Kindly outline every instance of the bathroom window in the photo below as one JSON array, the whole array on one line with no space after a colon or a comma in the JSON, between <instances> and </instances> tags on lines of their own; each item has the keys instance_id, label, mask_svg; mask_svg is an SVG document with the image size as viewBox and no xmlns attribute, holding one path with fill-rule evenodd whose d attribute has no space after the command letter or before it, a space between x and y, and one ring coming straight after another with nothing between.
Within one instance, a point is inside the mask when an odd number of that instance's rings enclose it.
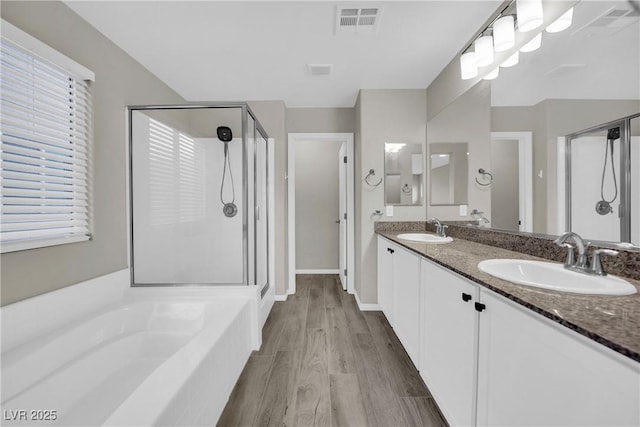
<instances>
[{"instance_id":1,"label":"bathroom window","mask_svg":"<svg viewBox=\"0 0 640 427\"><path fill-rule=\"evenodd\" d=\"M1 55L1 167L2 187L0 241L2 253L81 241L90 239L90 181L92 122L92 103L90 81L94 79L92 72L3 20L2 22Z\"/></svg>"}]
</instances>

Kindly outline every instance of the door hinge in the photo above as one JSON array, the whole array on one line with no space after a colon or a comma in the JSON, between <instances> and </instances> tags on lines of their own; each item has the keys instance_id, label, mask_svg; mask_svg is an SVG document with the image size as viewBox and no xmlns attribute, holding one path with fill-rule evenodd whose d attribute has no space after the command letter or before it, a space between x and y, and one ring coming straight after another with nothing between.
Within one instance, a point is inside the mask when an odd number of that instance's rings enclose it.
<instances>
[{"instance_id":1,"label":"door hinge","mask_svg":"<svg viewBox=\"0 0 640 427\"><path fill-rule=\"evenodd\" d=\"M481 312L486 309L486 305L478 302L477 303L476 301L475 306L476 311Z\"/></svg>"},{"instance_id":2,"label":"door hinge","mask_svg":"<svg viewBox=\"0 0 640 427\"><path fill-rule=\"evenodd\" d=\"M346 163L347 163L347 156L344 156L343 158L343 162Z\"/></svg>"},{"instance_id":3,"label":"door hinge","mask_svg":"<svg viewBox=\"0 0 640 427\"><path fill-rule=\"evenodd\" d=\"M343 219L346 220L347 220L347 213L344 213L343 215Z\"/></svg>"},{"instance_id":4,"label":"door hinge","mask_svg":"<svg viewBox=\"0 0 640 427\"><path fill-rule=\"evenodd\" d=\"M344 269L344 276L347 276L347 269Z\"/></svg>"}]
</instances>

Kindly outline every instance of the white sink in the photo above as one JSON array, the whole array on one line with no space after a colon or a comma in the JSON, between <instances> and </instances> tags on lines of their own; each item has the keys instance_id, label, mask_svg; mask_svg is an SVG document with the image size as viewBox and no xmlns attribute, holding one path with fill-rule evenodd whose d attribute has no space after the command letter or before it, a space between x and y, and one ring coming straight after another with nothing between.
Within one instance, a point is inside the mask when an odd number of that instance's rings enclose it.
<instances>
[{"instance_id":1,"label":"white sink","mask_svg":"<svg viewBox=\"0 0 640 427\"><path fill-rule=\"evenodd\" d=\"M527 260L507 259L484 260L477 265L480 270L498 278L523 285L559 291L583 294L626 295L636 294L637 290L632 284L625 280L615 276L597 276L566 270L562 264L556 263Z\"/></svg>"},{"instance_id":2,"label":"white sink","mask_svg":"<svg viewBox=\"0 0 640 427\"><path fill-rule=\"evenodd\" d=\"M450 237L441 237L433 234L421 233L404 233L406 234L401 234L397 236L399 239L418 242L436 244L450 243L453 239Z\"/></svg>"}]
</instances>

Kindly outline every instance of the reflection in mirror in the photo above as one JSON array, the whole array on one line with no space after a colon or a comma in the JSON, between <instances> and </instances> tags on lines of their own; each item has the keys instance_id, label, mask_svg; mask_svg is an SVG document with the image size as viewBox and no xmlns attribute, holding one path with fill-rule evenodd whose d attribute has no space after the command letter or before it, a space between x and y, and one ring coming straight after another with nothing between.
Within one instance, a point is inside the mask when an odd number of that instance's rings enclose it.
<instances>
[{"instance_id":1,"label":"reflection in mirror","mask_svg":"<svg viewBox=\"0 0 640 427\"><path fill-rule=\"evenodd\" d=\"M467 143L429 143L430 155L429 179L430 183L430 205L463 205L467 204L468 194L468 147Z\"/></svg>"},{"instance_id":2,"label":"reflection in mirror","mask_svg":"<svg viewBox=\"0 0 640 427\"><path fill-rule=\"evenodd\" d=\"M564 142L565 136L640 112L640 18L627 0L581 1L575 5L572 25L564 31L557 33L542 32L542 45L537 51L520 53L518 65L501 69L499 77L491 82L491 132L533 132L533 153L532 175L533 233L558 234L566 231L565 212L562 205L565 197L564 152L560 147ZM587 136L602 139L597 150L598 161L589 167L589 175L579 187L594 192L587 206L571 206L575 221L588 223L597 201L602 199L600 192L606 132ZM599 236L589 232L599 233L592 224L585 230L585 238L622 242L619 230L617 235ZM612 198L614 190L609 169L609 178L605 177L605 197ZM619 168L620 154L614 143L614 167ZM492 228L510 228L514 226L499 226L492 208ZM640 136L637 124L630 129L632 138ZM632 203L640 197L637 187L630 197ZM632 168L631 180L639 181L636 168ZM640 228L637 220L631 225L631 230ZM492 199L497 193L493 187L491 193ZM638 246L640 242L631 238L634 245ZM633 142L629 150L634 153Z\"/></svg>"},{"instance_id":3,"label":"reflection in mirror","mask_svg":"<svg viewBox=\"0 0 640 427\"><path fill-rule=\"evenodd\" d=\"M630 243L636 246L640 245L640 221L638 217L637 195L640 191L637 171L640 166L637 149L640 137L634 136L631 127L631 120L627 119L611 122L598 127L567 136L566 155L569 171L566 175L566 228L579 234L585 238L598 241L612 241Z\"/></svg>"},{"instance_id":4,"label":"reflection in mirror","mask_svg":"<svg viewBox=\"0 0 640 427\"><path fill-rule=\"evenodd\" d=\"M384 184L385 192L385 205L391 205L416 206L423 204L423 165L422 144L385 143L385 173Z\"/></svg>"}]
</instances>

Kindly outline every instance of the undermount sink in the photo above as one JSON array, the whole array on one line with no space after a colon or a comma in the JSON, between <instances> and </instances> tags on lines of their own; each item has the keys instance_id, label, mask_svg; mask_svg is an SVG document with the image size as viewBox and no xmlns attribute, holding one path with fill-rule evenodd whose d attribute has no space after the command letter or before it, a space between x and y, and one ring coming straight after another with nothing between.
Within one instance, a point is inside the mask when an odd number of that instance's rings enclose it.
<instances>
[{"instance_id":1,"label":"undermount sink","mask_svg":"<svg viewBox=\"0 0 640 427\"><path fill-rule=\"evenodd\" d=\"M404 233L406 234L401 234L397 236L399 239L417 242L436 244L450 243L453 239L450 237L441 237L433 234L421 233Z\"/></svg>"},{"instance_id":2,"label":"undermount sink","mask_svg":"<svg viewBox=\"0 0 640 427\"><path fill-rule=\"evenodd\" d=\"M585 294L618 295L631 295L637 292L636 288L629 282L621 278L609 275L605 276L590 275L569 270L564 268L563 264L529 260L507 259L493 259L482 261L478 264L478 268L482 271L498 278L523 285L558 291Z\"/></svg>"}]
</instances>

